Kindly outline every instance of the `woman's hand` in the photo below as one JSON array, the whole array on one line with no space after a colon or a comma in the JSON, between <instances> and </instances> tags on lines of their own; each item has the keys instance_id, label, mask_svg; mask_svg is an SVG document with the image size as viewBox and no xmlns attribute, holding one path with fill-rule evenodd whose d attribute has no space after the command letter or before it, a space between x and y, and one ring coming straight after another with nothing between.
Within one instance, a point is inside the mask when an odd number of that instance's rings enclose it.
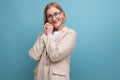
<instances>
[{"instance_id":1,"label":"woman's hand","mask_svg":"<svg viewBox=\"0 0 120 80\"><path fill-rule=\"evenodd\" d=\"M54 33L53 32L53 27L50 23L46 23L44 26L44 30L46 35Z\"/></svg>"}]
</instances>

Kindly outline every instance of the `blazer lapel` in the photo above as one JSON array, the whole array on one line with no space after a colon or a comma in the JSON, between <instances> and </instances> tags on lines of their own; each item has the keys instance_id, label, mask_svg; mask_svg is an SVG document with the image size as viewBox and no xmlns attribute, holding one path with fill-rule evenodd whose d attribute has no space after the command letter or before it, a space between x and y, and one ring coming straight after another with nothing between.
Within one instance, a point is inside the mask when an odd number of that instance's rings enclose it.
<instances>
[{"instance_id":1,"label":"blazer lapel","mask_svg":"<svg viewBox=\"0 0 120 80\"><path fill-rule=\"evenodd\" d=\"M58 35L55 41L59 43L61 39L62 40L64 38L68 31L68 29L69 28L65 27L63 29Z\"/></svg>"}]
</instances>

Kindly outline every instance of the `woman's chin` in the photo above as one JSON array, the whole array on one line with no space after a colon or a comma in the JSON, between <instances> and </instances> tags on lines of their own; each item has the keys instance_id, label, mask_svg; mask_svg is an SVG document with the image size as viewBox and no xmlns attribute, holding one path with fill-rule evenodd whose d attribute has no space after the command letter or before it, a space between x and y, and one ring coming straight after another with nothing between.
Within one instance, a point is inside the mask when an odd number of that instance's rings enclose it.
<instances>
[{"instance_id":1,"label":"woman's chin","mask_svg":"<svg viewBox=\"0 0 120 80\"><path fill-rule=\"evenodd\" d=\"M56 28L60 26L57 22L56 24L54 24L52 25Z\"/></svg>"},{"instance_id":2,"label":"woman's chin","mask_svg":"<svg viewBox=\"0 0 120 80\"><path fill-rule=\"evenodd\" d=\"M54 26L55 30L59 29L60 25L61 26L60 22L57 22L52 24Z\"/></svg>"}]
</instances>

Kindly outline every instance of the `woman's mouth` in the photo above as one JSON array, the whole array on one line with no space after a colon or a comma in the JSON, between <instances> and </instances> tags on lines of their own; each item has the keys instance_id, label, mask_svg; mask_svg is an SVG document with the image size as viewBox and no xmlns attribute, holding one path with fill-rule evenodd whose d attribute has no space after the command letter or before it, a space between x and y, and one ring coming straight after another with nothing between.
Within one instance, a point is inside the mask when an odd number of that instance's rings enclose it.
<instances>
[{"instance_id":1,"label":"woman's mouth","mask_svg":"<svg viewBox=\"0 0 120 80\"><path fill-rule=\"evenodd\" d=\"M55 24L59 21L54 21L51 23Z\"/></svg>"}]
</instances>

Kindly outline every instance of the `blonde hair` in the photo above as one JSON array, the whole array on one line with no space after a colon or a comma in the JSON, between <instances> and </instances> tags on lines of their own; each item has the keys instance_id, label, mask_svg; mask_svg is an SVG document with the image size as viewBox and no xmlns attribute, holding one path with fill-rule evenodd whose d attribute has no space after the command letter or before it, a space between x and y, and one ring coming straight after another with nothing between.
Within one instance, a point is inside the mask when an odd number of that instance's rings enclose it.
<instances>
[{"instance_id":1,"label":"blonde hair","mask_svg":"<svg viewBox=\"0 0 120 80\"><path fill-rule=\"evenodd\" d=\"M61 6L56 2L52 2L48 3L44 10L44 25L47 21L48 23L47 16L47 10L51 8L52 7L54 7L58 9L62 12L63 12L63 16L64 16L62 20L64 24L66 20L66 18L65 13Z\"/></svg>"}]
</instances>

